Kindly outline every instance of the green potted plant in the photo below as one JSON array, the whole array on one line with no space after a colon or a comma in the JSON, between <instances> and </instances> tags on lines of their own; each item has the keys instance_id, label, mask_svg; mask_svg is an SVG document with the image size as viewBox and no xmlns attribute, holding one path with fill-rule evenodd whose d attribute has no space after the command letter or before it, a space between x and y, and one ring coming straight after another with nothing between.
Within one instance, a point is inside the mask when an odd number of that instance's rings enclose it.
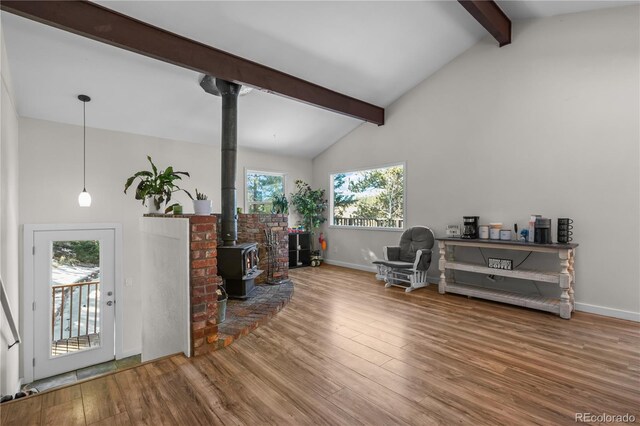
<instances>
[{"instance_id":1,"label":"green potted plant","mask_svg":"<svg viewBox=\"0 0 640 426\"><path fill-rule=\"evenodd\" d=\"M207 195L198 191L196 187L195 192L197 197L193 201L194 213L197 215L210 215L212 212L212 201L208 199Z\"/></svg>"},{"instance_id":2,"label":"green potted plant","mask_svg":"<svg viewBox=\"0 0 640 426\"><path fill-rule=\"evenodd\" d=\"M284 193L279 195L276 195L273 199L272 203L272 207L271 214L288 214L289 203Z\"/></svg>"},{"instance_id":3,"label":"green potted plant","mask_svg":"<svg viewBox=\"0 0 640 426\"><path fill-rule=\"evenodd\" d=\"M149 206L149 213L159 213L163 203L167 206L165 212L171 211L174 205L168 205L172 197L172 194L179 191L183 191L191 198L191 194L177 185L175 181L182 180L182 176L190 177L189 172L174 171L172 165L163 170L158 171L150 156L146 156L151 166L151 171L145 170L136 173L127 179L124 189L125 194L135 180L140 179L135 190L135 199L142 200L142 205L147 205L147 201L150 200Z\"/></svg>"},{"instance_id":4,"label":"green potted plant","mask_svg":"<svg viewBox=\"0 0 640 426\"><path fill-rule=\"evenodd\" d=\"M302 216L302 224L305 230L313 234L315 228L317 228L326 221L324 213L328 206L328 201L325 197L325 189L312 189L310 185L301 180L295 180L297 191L290 194L290 201L295 210Z\"/></svg>"}]
</instances>

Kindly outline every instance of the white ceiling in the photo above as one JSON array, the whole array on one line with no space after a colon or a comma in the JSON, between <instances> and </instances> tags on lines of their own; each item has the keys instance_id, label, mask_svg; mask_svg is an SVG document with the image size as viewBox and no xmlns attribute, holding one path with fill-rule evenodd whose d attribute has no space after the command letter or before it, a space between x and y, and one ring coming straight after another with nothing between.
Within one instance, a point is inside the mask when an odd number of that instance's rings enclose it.
<instances>
[{"instance_id":1,"label":"white ceiling","mask_svg":"<svg viewBox=\"0 0 640 426\"><path fill-rule=\"evenodd\" d=\"M384 108L487 34L456 1L357 1L353 2L269 1L248 2L192 1L100 1L105 6L144 21L371 103ZM93 98L87 106L87 126L180 140L218 145L220 138L220 99L205 93L199 86L197 73L109 46L3 12L2 23L19 115L78 125L82 122L82 105L75 97L82 92ZM271 152L313 158L363 122L278 96L255 91L240 99L239 146ZM549 1L499 1L505 12L514 19L547 16L623 4L619 2Z\"/></svg>"}]
</instances>

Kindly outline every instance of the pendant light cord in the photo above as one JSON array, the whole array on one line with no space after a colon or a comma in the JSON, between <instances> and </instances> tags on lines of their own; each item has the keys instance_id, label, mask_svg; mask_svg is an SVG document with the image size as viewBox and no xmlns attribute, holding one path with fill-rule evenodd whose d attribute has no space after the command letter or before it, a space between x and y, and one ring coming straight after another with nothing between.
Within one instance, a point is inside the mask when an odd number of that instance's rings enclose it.
<instances>
[{"instance_id":1,"label":"pendant light cord","mask_svg":"<svg viewBox=\"0 0 640 426\"><path fill-rule=\"evenodd\" d=\"M83 101L83 192L86 192L86 103L87 102Z\"/></svg>"}]
</instances>

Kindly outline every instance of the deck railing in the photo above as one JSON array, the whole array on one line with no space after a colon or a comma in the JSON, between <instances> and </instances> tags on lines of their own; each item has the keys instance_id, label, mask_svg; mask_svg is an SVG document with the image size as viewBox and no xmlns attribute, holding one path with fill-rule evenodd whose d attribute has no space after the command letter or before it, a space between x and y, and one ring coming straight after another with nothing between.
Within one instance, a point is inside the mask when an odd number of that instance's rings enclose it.
<instances>
[{"instance_id":1,"label":"deck railing","mask_svg":"<svg viewBox=\"0 0 640 426\"><path fill-rule=\"evenodd\" d=\"M333 217L334 221L333 225L342 226L370 227L385 228L403 228L403 219L375 219L355 218Z\"/></svg>"},{"instance_id":2,"label":"deck railing","mask_svg":"<svg viewBox=\"0 0 640 426\"><path fill-rule=\"evenodd\" d=\"M56 285L52 285L52 310L51 333L53 341L99 333L98 313L99 293L99 287L100 281L91 281L70 284ZM55 326L57 316L60 320L59 332L56 332ZM74 313L74 303L76 304L75 309L78 312ZM68 321L69 329L65 330ZM74 324L74 316L77 320ZM93 298L91 296L93 290Z\"/></svg>"}]
</instances>

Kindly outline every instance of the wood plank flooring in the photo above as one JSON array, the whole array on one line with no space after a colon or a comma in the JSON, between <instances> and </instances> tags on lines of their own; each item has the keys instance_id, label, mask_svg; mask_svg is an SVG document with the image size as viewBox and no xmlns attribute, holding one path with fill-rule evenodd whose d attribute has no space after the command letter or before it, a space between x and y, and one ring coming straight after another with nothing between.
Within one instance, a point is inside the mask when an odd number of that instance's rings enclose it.
<instances>
[{"instance_id":1,"label":"wood plank flooring","mask_svg":"<svg viewBox=\"0 0 640 426\"><path fill-rule=\"evenodd\" d=\"M575 424L574 413L631 414L640 422L640 335L639 324L577 312L569 322L551 314L452 295L439 295L435 286L405 294L400 288L387 289L369 273L324 265L319 268L302 268L290 272L297 286L291 303L266 325L227 348L199 358L171 357L0 406L1 424L110 425L262 425L361 425L496 424Z\"/></svg>"}]
</instances>

